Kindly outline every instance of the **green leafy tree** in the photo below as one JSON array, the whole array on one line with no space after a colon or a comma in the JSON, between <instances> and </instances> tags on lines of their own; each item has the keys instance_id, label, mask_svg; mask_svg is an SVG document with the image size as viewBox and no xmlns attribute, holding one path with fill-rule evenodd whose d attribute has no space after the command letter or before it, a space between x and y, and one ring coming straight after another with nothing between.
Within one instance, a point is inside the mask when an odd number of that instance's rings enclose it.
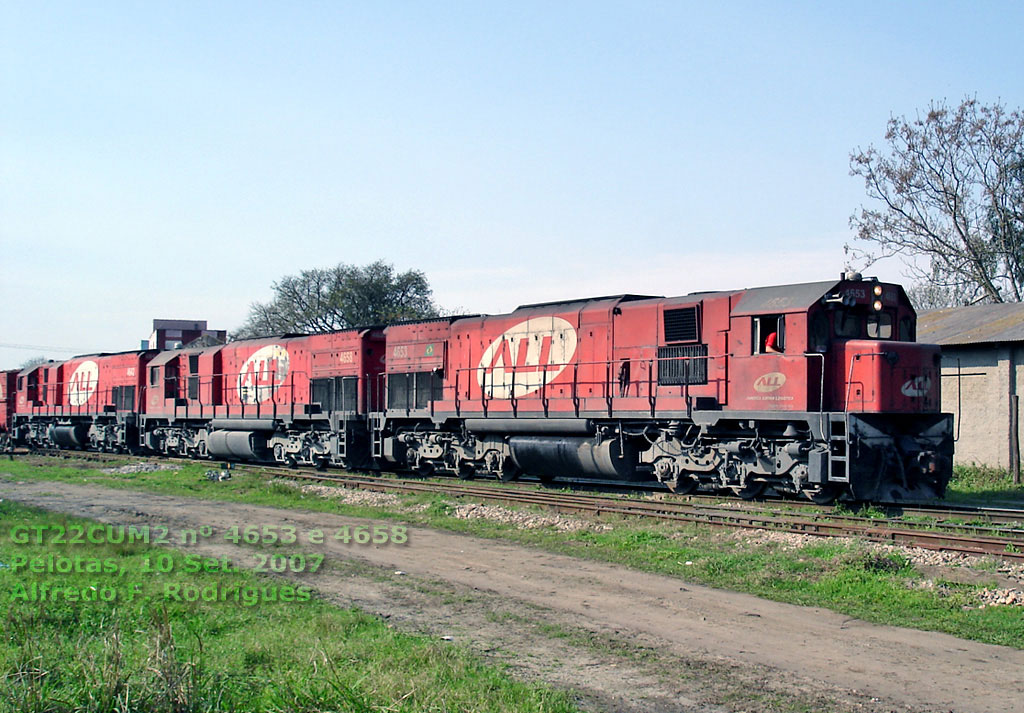
<instances>
[{"instance_id":1,"label":"green leafy tree","mask_svg":"<svg viewBox=\"0 0 1024 713\"><path fill-rule=\"evenodd\" d=\"M247 321L231 335L233 339L267 336L276 334L321 332L438 316L439 310L432 298L432 290L424 274L416 269L398 273L390 263L379 261L361 267L342 263L330 268L305 270L296 275L286 276L273 284L274 298L268 303L252 303Z\"/></svg>"},{"instance_id":2,"label":"green leafy tree","mask_svg":"<svg viewBox=\"0 0 1024 713\"><path fill-rule=\"evenodd\" d=\"M1024 293L1024 116L1019 110L1007 111L1001 104L983 105L970 97L954 108L936 102L917 118L894 117L888 121L884 149L855 150L850 157L851 175L863 177L872 206L864 207L850 218L858 240L871 245L865 249L846 246L853 259L868 264L887 256L900 255L908 259L908 271L918 284L911 292L921 307L933 307L982 302L1021 301Z\"/></svg>"}]
</instances>

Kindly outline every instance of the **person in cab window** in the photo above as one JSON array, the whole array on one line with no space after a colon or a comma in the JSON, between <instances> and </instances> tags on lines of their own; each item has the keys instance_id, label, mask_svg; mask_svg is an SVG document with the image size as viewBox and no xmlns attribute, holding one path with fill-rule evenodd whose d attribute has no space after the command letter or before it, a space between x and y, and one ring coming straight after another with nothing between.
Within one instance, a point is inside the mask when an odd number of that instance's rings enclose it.
<instances>
[{"instance_id":1,"label":"person in cab window","mask_svg":"<svg viewBox=\"0 0 1024 713\"><path fill-rule=\"evenodd\" d=\"M779 348L778 341L778 331L769 332L765 342L765 353L782 353L782 349Z\"/></svg>"}]
</instances>

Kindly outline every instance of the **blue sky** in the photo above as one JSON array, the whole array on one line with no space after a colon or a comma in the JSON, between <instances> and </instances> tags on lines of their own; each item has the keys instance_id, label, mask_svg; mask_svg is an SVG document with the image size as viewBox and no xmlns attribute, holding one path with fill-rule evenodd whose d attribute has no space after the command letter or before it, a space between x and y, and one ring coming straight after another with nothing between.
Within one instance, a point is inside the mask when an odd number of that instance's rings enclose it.
<instances>
[{"instance_id":1,"label":"blue sky","mask_svg":"<svg viewBox=\"0 0 1024 713\"><path fill-rule=\"evenodd\" d=\"M1024 106L1023 5L1015 2L601 3L338 3L79 3L7 2L0 5L0 301L0 343L89 351L135 348L154 318L206 319L217 329L238 327L252 301L268 299L273 280L308 267L389 259L400 269L424 269L442 307L500 313L521 303L616 292L667 294L831 278L842 270L849 216L863 201L863 185L847 170L850 150L881 141L890 114L913 114L934 99L1000 101L1013 108ZM0 367L12 368L31 356L67 357L68 351L0 347ZM900 280L901 265L891 260L868 272Z\"/></svg>"}]
</instances>

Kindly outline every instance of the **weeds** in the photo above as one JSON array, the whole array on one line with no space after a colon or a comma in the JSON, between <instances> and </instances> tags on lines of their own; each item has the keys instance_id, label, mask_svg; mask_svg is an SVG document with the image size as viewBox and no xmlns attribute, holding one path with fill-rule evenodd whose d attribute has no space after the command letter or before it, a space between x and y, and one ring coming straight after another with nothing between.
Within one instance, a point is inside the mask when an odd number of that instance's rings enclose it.
<instances>
[{"instance_id":1,"label":"weeds","mask_svg":"<svg viewBox=\"0 0 1024 713\"><path fill-rule=\"evenodd\" d=\"M866 572L886 574L894 574L908 571L912 569L908 559L896 553L882 553L866 551L854 553L847 561L851 565Z\"/></svg>"},{"instance_id":2,"label":"weeds","mask_svg":"<svg viewBox=\"0 0 1024 713\"><path fill-rule=\"evenodd\" d=\"M1024 486L1014 485L1011 474L1004 469L972 464L954 466L954 473L947 492L947 498L960 502L979 501L1000 501L1024 503Z\"/></svg>"}]
</instances>

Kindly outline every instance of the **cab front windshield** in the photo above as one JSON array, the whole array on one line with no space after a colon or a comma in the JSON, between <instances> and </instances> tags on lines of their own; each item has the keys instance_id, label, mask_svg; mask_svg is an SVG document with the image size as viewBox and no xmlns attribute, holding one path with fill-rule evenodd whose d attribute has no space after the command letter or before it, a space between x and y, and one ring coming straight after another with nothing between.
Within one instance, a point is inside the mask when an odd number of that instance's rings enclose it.
<instances>
[{"instance_id":1,"label":"cab front windshield","mask_svg":"<svg viewBox=\"0 0 1024 713\"><path fill-rule=\"evenodd\" d=\"M892 313L888 311L865 313L849 309L840 309L835 311L833 320L835 337L847 339L863 338L888 340L894 337L894 321Z\"/></svg>"}]
</instances>

